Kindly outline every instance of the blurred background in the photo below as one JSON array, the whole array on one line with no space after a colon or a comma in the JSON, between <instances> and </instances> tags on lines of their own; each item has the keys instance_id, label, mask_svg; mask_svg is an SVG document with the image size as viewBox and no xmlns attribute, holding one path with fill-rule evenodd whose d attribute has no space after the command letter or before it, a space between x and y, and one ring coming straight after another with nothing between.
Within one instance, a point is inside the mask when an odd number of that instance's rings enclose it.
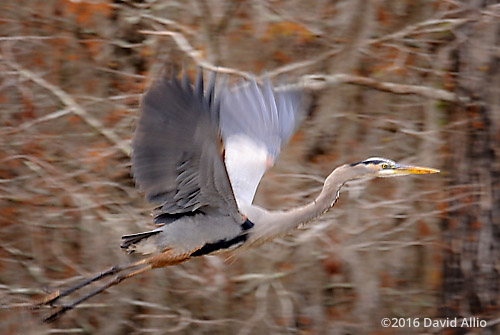
<instances>
[{"instance_id":1,"label":"blurred background","mask_svg":"<svg viewBox=\"0 0 500 335\"><path fill-rule=\"evenodd\" d=\"M0 2L0 330L2 334L477 334L497 334L500 257L500 6L497 1L425 0L273 0L134 0L122 1L21 0ZM238 259L226 261L223 255L200 258L178 266L152 271L118 286L78 307L51 325L39 321L51 311L47 309L31 310L27 306L45 293L64 288L110 266L140 259L119 250L120 236L150 229L152 207L135 188L130 172L130 146L142 93L167 65L184 66L193 76L197 65L227 73L230 81L267 73L275 83L303 85L312 97L306 119L275 167L265 175L255 203L270 209L286 209L312 200L318 194L323 179L337 166L375 156L442 169L440 175L375 180L347 185L332 211L288 237L239 255ZM382 328L381 318L460 318L473 316L487 321L486 328Z\"/></svg>"}]
</instances>

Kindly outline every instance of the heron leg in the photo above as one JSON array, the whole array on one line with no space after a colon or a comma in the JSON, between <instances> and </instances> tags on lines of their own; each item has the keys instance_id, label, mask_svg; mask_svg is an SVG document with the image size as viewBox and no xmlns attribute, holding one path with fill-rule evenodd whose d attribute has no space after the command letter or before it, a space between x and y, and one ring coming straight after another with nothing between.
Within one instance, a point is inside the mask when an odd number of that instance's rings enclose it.
<instances>
[{"instance_id":1,"label":"heron leg","mask_svg":"<svg viewBox=\"0 0 500 335\"><path fill-rule=\"evenodd\" d=\"M111 287L116 285L127 279L135 276L150 270L153 268L150 264L141 268L125 275L119 275L114 279L106 284L101 286L84 296L76 300L70 304L62 306L58 311L52 314L48 317L44 319L44 322L50 322L54 321L68 311L76 307L76 306Z\"/></svg>"},{"instance_id":2,"label":"heron leg","mask_svg":"<svg viewBox=\"0 0 500 335\"><path fill-rule=\"evenodd\" d=\"M125 270L133 268L144 264L144 260L124 265L118 265L114 266L107 270L101 273L78 284L63 291L57 291L44 297L42 300L35 304L35 307L45 305L51 305L59 299L63 297L67 296L76 291L94 282L113 275Z\"/></svg>"},{"instance_id":3,"label":"heron leg","mask_svg":"<svg viewBox=\"0 0 500 335\"><path fill-rule=\"evenodd\" d=\"M121 266L115 266L103 272L98 275L86 280L79 284L61 292L56 292L46 297L35 306L47 305L51 305L60 298L68 295L94 282L113 275L118 274L115 278L107 283L99 287L87 294L67 305L62 305L58 311L45 318L43 322L50 322L54 321L67 312L83 302L113 286L118 284L125 280L155 268L159 268L179 264L186 261L190 258L188 254L178 254L169 250L167 250L160 254L152 256L136 262ZM121 272L138 266L142 267L127 274L119 274Z\"/></svg>"}]
</instances>

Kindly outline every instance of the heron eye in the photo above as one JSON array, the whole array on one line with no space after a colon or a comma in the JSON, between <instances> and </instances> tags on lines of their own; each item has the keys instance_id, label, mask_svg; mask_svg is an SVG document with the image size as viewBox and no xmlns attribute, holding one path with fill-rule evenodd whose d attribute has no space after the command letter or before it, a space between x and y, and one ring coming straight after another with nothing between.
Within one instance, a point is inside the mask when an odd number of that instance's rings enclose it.
<instances>
[{"instance_id":1,"label":"heron eye","mask_svg":"<svg viewBox=\"0 0 500 335\"><path fill-rule=\"evenodd\" d=\"M388 165L387 164L383 164L382 167L383 169L387 169L388 167Z\"/></svg>"}]
</instances>

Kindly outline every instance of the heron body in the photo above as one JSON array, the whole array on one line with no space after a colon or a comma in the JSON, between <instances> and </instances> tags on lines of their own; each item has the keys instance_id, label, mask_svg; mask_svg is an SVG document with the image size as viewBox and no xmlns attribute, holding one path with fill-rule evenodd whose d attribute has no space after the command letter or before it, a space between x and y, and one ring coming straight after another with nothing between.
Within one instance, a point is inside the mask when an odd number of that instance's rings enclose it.
<instances>
[{"instance_id":1,"label":"heron body","mask_svg":"<svg viewBox=\"0 0 500 335\"><path fill-rule=\"evenodd\" d=\"M141 106L142 111L133 141L132 171L136 184L146 195L146 199L157 206L153 214L157 228L147 232L123 236L122 248L129 252L135 252L151 255L141 260L124 266L115 266L84 282L66 290L46 297L40 304L52 304L62 297L105 277L117 275L114 279L48 317L45 321L51 321L82 302L116 284L150 269L179 264L195 257L224 252L231 252L259 245L287 234L302 224L310 222L330 209L338 198L341 187L349 180L376 177L391 177L412 174L426 174L440 172L435 169L400 164L388 159L373 157L357 163L339 166L326 178L321 192L313 202L290 210L270 211L252 204L255 194L264 172L274 164L282 147L287 144L302 119L303 93L297 90L275 90L267 79L260 87L254 79L231 88L224 86L216 92L214 74L206 86L200 71L193 86L185 73L181 80L174 75L163 77L152 85L145 94ZM137 269L124 275L120 274L132 269Z\"/></svg>"}]
</instances>

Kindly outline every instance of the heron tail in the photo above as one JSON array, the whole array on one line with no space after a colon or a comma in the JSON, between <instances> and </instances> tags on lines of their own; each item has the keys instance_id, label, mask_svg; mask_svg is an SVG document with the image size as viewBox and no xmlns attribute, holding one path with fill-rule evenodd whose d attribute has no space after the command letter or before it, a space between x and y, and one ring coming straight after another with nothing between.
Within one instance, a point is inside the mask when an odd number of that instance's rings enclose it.
<instances>
[{"instance_id":1,"label":"heron tail","mask_svg":"<svg viewBox=\"0 0 500 335\"><path fill-rule=\"evenodd\" d=\"M121 236L123 241L120 247L130 254L136 251L144 254L148 254L156 251L156 246L148 239L151 237L161 232L158 230L151 231L134 234Z\"/></svg>"}]
</instances>

